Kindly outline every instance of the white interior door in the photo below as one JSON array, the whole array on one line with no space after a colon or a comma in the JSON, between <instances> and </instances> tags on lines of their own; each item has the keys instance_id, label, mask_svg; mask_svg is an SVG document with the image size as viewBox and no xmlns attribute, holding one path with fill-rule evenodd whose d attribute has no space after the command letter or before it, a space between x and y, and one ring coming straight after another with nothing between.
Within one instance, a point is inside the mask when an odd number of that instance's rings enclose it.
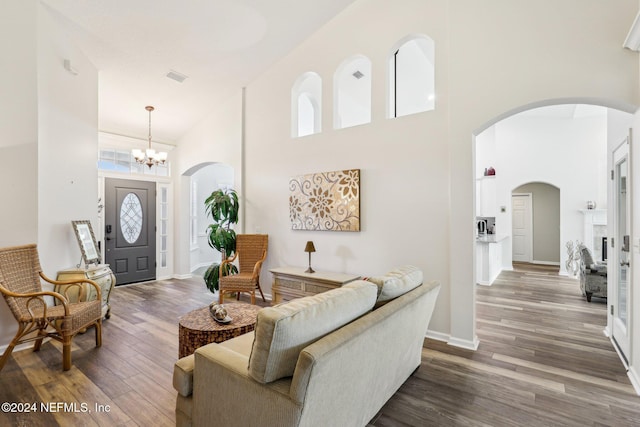
<instances>
[{"instance_id":1,"label":"white interior door","mask_svg":"<svg viewBox=\"0 0 640 427\"><path fill-rule=\"evenodd\" d=\"M630 334L631 300L630 296L632 279L631 252L631 209L632 205L631 194L631 174L629 158L629 138L613 152L614 189L614 233L611 250L613 255L609 270L610 270L608 288L608 301L612 318L612 335L619 349L628 361L630 345Z\"/></svg>"},{"instance_id":2,"label":"white interior door","mask_svg":"<svg viewBox=\"0 0 640 427\"><path fill-rule=\"evenodd\" d=\"M532 222L531 199L531 193L525 194L512 194L512 260L522 262L532 262Z\"/></svg>"}]
</instances>

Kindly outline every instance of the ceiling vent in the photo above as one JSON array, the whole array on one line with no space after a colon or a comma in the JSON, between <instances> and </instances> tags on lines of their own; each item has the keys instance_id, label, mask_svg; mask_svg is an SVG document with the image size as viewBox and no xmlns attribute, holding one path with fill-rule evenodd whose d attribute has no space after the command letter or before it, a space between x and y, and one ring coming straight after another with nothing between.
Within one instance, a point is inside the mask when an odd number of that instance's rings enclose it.
<instances>
[{"instance_id":1,"label":"ceiling vent","mask_svg":"<svg viewBox=\"0 0 640 427\"><path fill-rule=\"evenodd\" d=\"M364 77L364 74L358 70L356 70L352 75L357 79L362 79L360 78Z\"/></svg>"},{"instance_id":2,"label":"ceiling vent","mask_svg":"<svg viewBox=\"0 0 640 427\"><path fill-rule=\"evenodd\" d=\"M180 83L185 82L183 81L189 77L185 75L180 73L173 70L170 70L165 76Z\"/></svg>"}]
</instances>

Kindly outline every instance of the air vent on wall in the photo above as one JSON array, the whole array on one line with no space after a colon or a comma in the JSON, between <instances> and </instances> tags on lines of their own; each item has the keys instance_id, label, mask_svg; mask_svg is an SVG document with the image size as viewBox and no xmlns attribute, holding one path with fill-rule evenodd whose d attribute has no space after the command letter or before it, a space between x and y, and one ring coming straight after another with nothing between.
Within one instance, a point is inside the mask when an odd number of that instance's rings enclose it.
<instances>
[{"instance_id":1,"label":"air vent on wall","mask_svg":"<svg viewBox=\"0 0 640 427\"><path fill-rule=\"evenodd\" d=\"M356 70L352 75L357 79L363 78L364 74L358 70Z\"/></svg>"},{"instance_id":2,"label":"air vent on wall","mask_svg":"<svg viewBox=\"0 0 640 427\"><path fill-rule=\"evenodd\" d=\"M173 70L170 70L165 76L180 83L184 82L184 81L188 76L185 75L180 73Z\"/></svg>"}]
</instances>

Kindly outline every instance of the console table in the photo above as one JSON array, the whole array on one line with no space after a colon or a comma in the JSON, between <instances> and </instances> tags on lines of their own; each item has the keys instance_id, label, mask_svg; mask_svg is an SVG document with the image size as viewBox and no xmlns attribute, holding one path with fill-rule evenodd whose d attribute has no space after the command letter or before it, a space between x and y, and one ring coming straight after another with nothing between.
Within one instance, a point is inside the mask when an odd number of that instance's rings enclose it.
<instances>
[{"instance_id":1,"label":"console table","mask_svg":"<svg viewBox=\"0 0 640 427\"><path fill-rule=\"evenodd\" d=\"M306 273L304 267L282 267L269 270L273 274L272 293L272 303L275 304L306 296L310 296L336 288L360 278L359 275L330 272L317 271L313 273Z\"/></svg>"},{"instance_id":2,"label":"console table","mask_svg":"<svg viewBox=\"0 0 640 427\"><path fill-rule=\"evenodd\" d=\"M110 294L117 281L108 264L100 264L98 265L92 265L85 268L72 268L59 271L57 275L57 280L66 281L89 279L94 281L101 287L102 305L102 316L107 319L110 318L110 311L111 307L109 302ZM97 293L94 287L85 282L85 299L90 301L96 299ZM68 295L70 301L76 302L78 298L78 287L70 289ZM64 294L65 285L56 285L53 291Z\"/></svg>"}]
</instances>

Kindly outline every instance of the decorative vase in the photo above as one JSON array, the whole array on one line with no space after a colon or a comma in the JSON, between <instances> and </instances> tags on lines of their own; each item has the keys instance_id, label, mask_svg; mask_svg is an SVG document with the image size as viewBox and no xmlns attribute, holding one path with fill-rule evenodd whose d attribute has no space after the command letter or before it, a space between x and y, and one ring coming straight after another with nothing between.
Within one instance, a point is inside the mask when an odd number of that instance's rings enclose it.
<instances>
[{"instance_id":1,"label":"decorative vase","mask_svg":"<svg viewBox=\"0 0 640 427\"><path fill-rule=\"evenodd\" d=\"M587 209L591 210L596 208L596 203L593 201L587 201Z\"/></svg>"}]
</instances>

